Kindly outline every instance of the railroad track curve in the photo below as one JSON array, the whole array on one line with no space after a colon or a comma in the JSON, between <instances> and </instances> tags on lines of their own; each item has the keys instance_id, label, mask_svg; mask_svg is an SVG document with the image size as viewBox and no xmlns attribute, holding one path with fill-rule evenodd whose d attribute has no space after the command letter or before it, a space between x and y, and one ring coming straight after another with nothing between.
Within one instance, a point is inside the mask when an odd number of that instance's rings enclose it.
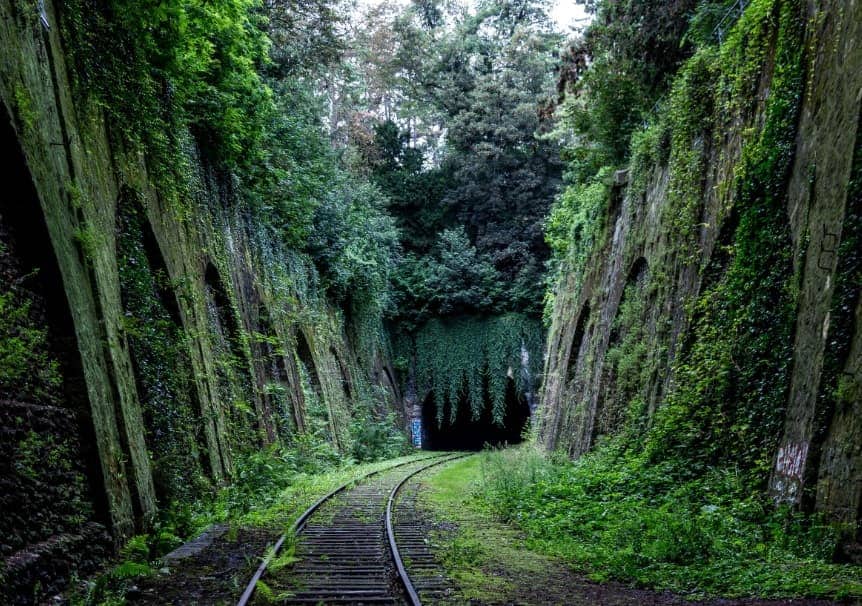
<instances>
[{"instance_id":1,"label":"railroad track curve","mask_svg":"<svg viewBox=\"0 0 862 606\"><path fill-rule=\"evenodd\" d=\"M418 594L408 574L397 545L392 518L393 506L398 493L412 477L425 470L470 455L459 453L412 460L375 471L345 483L320 499L298 517L288 532L281 536L259 566L236 605L246 606L250 603L258 585L272 560L292 536L299 538L296 548L298 560L291 570L289 584L275 589L282 589L279 602L285 604L420 604Z\"/></svg>"}]
</instances>

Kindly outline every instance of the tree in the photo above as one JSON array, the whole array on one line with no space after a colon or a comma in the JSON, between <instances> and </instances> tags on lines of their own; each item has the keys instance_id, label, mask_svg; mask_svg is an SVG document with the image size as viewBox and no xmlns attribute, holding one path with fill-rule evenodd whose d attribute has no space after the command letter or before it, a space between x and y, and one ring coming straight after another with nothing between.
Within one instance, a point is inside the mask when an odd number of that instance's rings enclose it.
<instances>
[{"instance_id":1,"label":"tree","mask_svg":"<svg viewBox=\"0 0 862 606\"><path fill-rule=\"evenodd\" d=\"M447 117L449 155L447 163L454 177L444 196L443 203L463 225L480 252L487 254L506 283L519 282L524 288L531 283L537 292L541 287L543 262L548 255L542 232L542 224L561 182L561 166L557 145L536 135L544 128L539 111L540 101L550 92L555 52L561 38L553 32L541 3L530 1L495 0L482 3L476 16L465 21L446 42L436 69L441 86L434 90L434 98ZM507 308L512 310L537 312L540 298L520 295L509 297Z\"/></svg>"}]
</instances>

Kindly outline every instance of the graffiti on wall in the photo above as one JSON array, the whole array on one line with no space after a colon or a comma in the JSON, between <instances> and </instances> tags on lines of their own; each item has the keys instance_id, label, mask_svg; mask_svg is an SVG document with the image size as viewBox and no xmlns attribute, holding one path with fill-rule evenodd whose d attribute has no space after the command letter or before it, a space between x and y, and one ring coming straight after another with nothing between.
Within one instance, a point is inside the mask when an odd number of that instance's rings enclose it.
<instances>
[{"instance_id":1,"label":"graffiti on wall","mask_svg":"<svg viewBox=\"0 0 862 606\"><path fill-rule=\"evenodd\" d=\"M412 442L413 446L417 448L421 448L422 444L422 424L421 419L413 419L411 424L411 428Z\"/></svg>"},{"instance_id":2,"label":"graffiti on wall","mask_svg":"<svg viewBox=\"0 0 862 606\"><path fill-rule=\"evenodd\" d=\"M789 443L779 448L776 458L773 477L771 481L771 492L777 503L795 503L800 496L804 482L803 478L809 445L806 441L799 443Z\"/></svg>"},{"instance_id":3,"label":"graffiti on wall","mask_svg":"<svg viewBox=\"0 0 862 606\"><path fill-rule=\"evenodd\" d=\"M781 475L787 478L802 481L802 476L806 457L808 449L808 443L804 442L800 444L787 444L779 449L776 460L776 472Z\"/></svg>"}]
</instances>

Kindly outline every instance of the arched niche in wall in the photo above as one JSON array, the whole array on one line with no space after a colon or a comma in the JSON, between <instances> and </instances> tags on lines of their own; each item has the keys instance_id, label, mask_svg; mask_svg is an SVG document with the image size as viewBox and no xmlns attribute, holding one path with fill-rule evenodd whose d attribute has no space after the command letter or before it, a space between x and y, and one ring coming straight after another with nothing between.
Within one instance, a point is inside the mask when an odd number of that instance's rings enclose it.
<instances>
[{"instance_id":1,"label":"arched niche in wall","mask_svg":"<svg viewBox=\"0 0 862 606\"><path fill-rule=\"evenodd\" d=\"M330 347L330 352L336 362L339 369L342 387L345 395L348 400L352 400L353 396L352 377L349 368L334 346Z\"/></svg>"},{"instance_id":2,"label":"arched niche in wall","mask_svg":"<svg viewBox=\"0 0 862 606\"><path fill-rule=\"evenodd\" d=\"M308 413L314 415L320 415L325 414L322 409L322 392L319 372L309 343L302 329L297 329L295 335L295 355L301 377L305 408Z\"/></svg>"},{"instance_id":3,"label":"arched niche in wall","mask_svg":"<svg viewBox=\"0 0 862 606\"><path fill-rule=\"evenodd\" d=\"M258 420L252 401L255 396L253 379L247 355L243 347L239 321L230 300L227 289L215 265L211 261L207 266L204 274L207 309L213 339L216 372L218 376L218 394L221 404L228 413L232 421L232 430L230 438L234 441L247 445L258 442Z\"/></svg>"},{"instance_id":4,"label":"arched niche in wall","mask_svg":"<svg viewBox=\"0 0 862 606\"><path fill-rule=\"evenodd\" d=\"M723 221L714 245L708 262L702 274L702 279L700 291L704 292L714 286L723 276L731 261L731 249L739 222L739 211L737 207L733 207L729 215Z\"/></svg>"},{"instance_id":5,"label":"arched niche in wall","mask_svg":"<svg viewBox=\"0 0 862 606\"><path fill-rule=\"evenodd\" d=\"M699 287L698 296L702 295L710 290L721 280L728 268L732 258L732 247L736 231L739 225L739 210L734 206L727 217L723 220L709 258L701 273L701 282ZM698 331L693 329L683 331L683 337L675 356L680 359L689 351L694 344ZM696 306L690 321L690 328L697 327L703 319L705 309L701 306Z\"/></svg>"},{"instance_id":6,"label":"arched niche in wall","mask_svg":"<svg viewBox=\"0 0 862 606\"><path fill-rule=\"evenodd\" d=\"M386 380L386 384L384 387L388 390L391 395L397 401L400 399L399 386L396 382L388 365L384 364L382 367L383 374Z\"/></svg>"},{"instance_id":7,"label":"arched niche in wall","mask_svg":"<svg viewBox=\"0 0 862 606\"><path fill-rule=\"evenodd\" d=\"M560 361L560 368L564 370L558 380L556 393L552 394L551 401L555 403L553 407L546 403L542 431L546 446L551 449L556 448L567 428L568 420L582 397L583 383L580 376L587 346L586 331L591 315L591 309L589 301L585 301L576 317L575 326L565 359ZM566 438L565 442L571 447L573 443ZM549 399L547 390L544 399Z\"/></svg>"},{"instance_id":8,"label":"arched niche in wall","mask_svg":"<svg viewBox=\"0 0 862 606\"><path fill-rule=\"evenodd\" d=\"M640 369L646 361L646 348L647 336L644 323L645 307L644 293L649 279L649 266L647 260L641 256L632 263L626 276L610 329L607 348L601 370L602 374L598 397L596 417L593 427L593 441L602 435L612 434L619 430L625 421L629 406L633 405L633 400L644 387Z\"/></svg>"},{"instance_id":9,"label":"arched niche in wall","mask_svg":"<svg viewBox=\"0 0 862 606\"><path fill-rule=\"evenodd\" d=\"M195 488L200 486L199 479L210 471L209 454L199 419L203 413L189 355L188 344L175 291L170 279L164 256L145 212L141 195L129 188L123 187L117 207L117 258L124 318L124 327L134 369L136 386L143 413L147 445L153 460L153 479L158 499L164 504L179 499L195 498Z\"/></svg>"},{"instance_id":10,"label":"arched niche in wall","mask_svg":"<svg viewBox=\"0 0 862 606\"><path fill-rule=\"evenodd\" d=\"M276 427L284 436L294 431L295 420L289 395L290 388L288 374L285 364L283 347L274 328L271 314L266 304L261 299L257 305L256 329L252 339L252 356L255 362L255 369L258 374L258 382L262 392L267 439L271 442L276 439Z\"/></svg>"},{"instance_id":11,"label":"arched niche in wall","mask_svg":"<svg viewBox=\"0 0 862 606\"><path fill-rule=\"evenodd\" d=\"M40 602L64 588L68 570L75 566L85 575L107 555L111 546L105 530L109 525L108 505L82 360L72 314L60 268L32 176L8 112L0 108L0 177L5 189L0 198L0 435L0 562L6 562L4 582L0 584L0 603L16 603L23 596ZM51 550L51 544L64 545L63 549Z\"/></svg>"},{"instance_id":12,"label":"arched niche in wall","mask_svg":"<svg viewBox=\"0 0 862 606\"><path fill-rule=\"evenodd\" d=\"M565 388L568 392L572 392L576 391L576 382L582 351L581 351L585 344L584 340L587 323L589 320L591 310L589 302L585 302L580 311L571 343L566 367L565 384Z\"/></svg>"}]
</instances>

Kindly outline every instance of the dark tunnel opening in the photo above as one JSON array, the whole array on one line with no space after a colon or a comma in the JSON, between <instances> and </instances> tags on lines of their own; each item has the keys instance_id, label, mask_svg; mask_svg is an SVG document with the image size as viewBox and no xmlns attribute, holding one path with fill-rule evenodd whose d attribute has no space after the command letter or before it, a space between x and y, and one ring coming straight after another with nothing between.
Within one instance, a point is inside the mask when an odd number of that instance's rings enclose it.
<instances>
[{"instance_id":1,"label":"dark tunnel opening","mask_svg":"<svg viewBox=\"0 0 862 606\"><path fill-rule=\"evenodd\" d=\"M506 407L502 425L493 422L491 409L491 402L487 399L481 415L478 419L472 419L470 408L465 395L458 404L458 410L454 423L450 421L450 401L445 403L442 424L438 425L436 401L433 393L429 394L423 403L422 414L423 436L423 449L444 451L455 450L478 451L487 446L500 446L521 443L530 418L530 408L523 394L518 394L514 381L509 379L506 385L505 403Z\"/></svg>"}]
</instances>

